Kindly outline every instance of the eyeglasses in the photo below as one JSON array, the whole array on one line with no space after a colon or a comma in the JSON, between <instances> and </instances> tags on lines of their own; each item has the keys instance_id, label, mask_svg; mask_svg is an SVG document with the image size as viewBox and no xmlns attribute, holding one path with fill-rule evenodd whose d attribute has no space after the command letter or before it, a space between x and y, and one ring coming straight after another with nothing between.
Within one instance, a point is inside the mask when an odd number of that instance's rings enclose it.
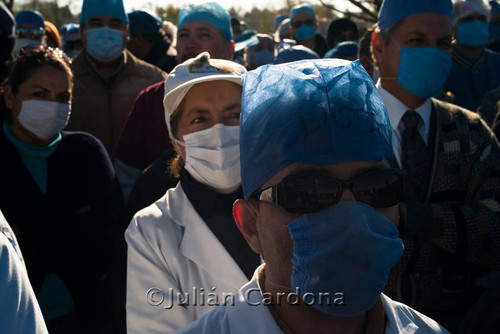
<instances>
[{"instance_id":1,"label":"eyeglasses","mask_svg":"<svg viewBox=\"0 0 500 334\"><path fill-rule=\"evenodd\" d=\"M313 19L307 19L303 21L297 21L291 22L291 26L296 29L300 28L303 24L310 25L308 26L313 26L315 23Z\"/></svg>"},{"instance_id":2,"label":"eyeglasses","mask_svg":"<svg viewBox=\"0 0 500 334\"><path fill-rule=\"evenodd\" d=\"M41 35L39 36L44 35L45 31L46 30L42 27L16 27L15 32L16 30L16 34L21 35L19 34L24 34Z\"/></svg>"},{"instance_id":3,"label":"eyeglasses","mask_svg":"<svg viewBox=\"0 0 500 334\"><path fill-rule=\"evenodd\" d=\"M376 208L381 208L393 206L400 202L402 198L402 177L400 171L388 168L386 169L377 169L363 174L353 179L346 181L341 180L309 171L297 174L288 175L279 183L266 189L254 192L250 197L252 199L274 203L279 205L291 213L314 213L339 202L344 189L350 189L353 193L356 200L364 203Z\"/></svg>"},{"instance_id":4,"label":"eyeglasses","mask_svg":"<svg viewBox=\"0 0 500 334\"><path fill-rule=\"evenodd\" d=\"M21 48L17 59L18 61L23 60L30 57L38 57L43 58L46 54L50 54L54 57L60 59L64 62L69 66L71 63L71 59L61 50L57 48L47 47L43 45L38 45L36 46L30 46Z\"/></svg>"}]
</instances>

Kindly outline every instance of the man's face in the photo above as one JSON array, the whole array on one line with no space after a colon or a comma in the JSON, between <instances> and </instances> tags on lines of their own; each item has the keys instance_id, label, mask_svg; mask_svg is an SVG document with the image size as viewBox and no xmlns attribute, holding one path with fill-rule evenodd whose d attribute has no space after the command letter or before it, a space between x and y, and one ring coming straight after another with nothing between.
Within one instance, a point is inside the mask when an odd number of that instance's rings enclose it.
<instances>
[{"instance_id":1,"label":"man's face","mask_svg":"<svg viewBox=\"0 0 500 334\"><path fill-rule=\"evenodd\" d=\"M356 41L357 37L356 32L352 30L344 30L337 35L335 41L335 45L337 45L339 43L347 41Z\"/></svg>"},{"instance_id":2,"label":"man's face","mask_svg":"<svg viewBox=\"0 0 500 334\"><path fill-rule=\"evenodd\" d=\"M458 37L458 32L457 34L458 29L458 25L469 22L477 20L485 22L486 24L488 23L487 18L483 15L477 12L475 12L471 14L464 17L457 21L456 25L453 28L453 35L455 39L455 41Z\"/></svg>"},{"instance_id":3,"label":"man's face","mask_svg":"<svg viewBox=\"0 0 500 334\"><path fill-rule=\"evenodd\" d=\"M295 15L291 21L290 26L290 32L292 36L295 36L296 32L300 27L301 25L305 24L311 26L315 26L315 27L317 31L317 25L313 18L309 13L305 12L300 12L296 14Z\"/></svg>"},{"instance_id":4,"label":"man's face","mask_svg":"<svg viewBox=\"0 0 500 334\"><path fill-rule=\"evenodd\" d=\"M127 25L122 21L114 17L107 15L100 15L91 18L86 21L82 27L80 27L80 32L85 48L87 45L87 34L88 30L93 29L108 27L115 30L120 30L124 32L124 46L128 40L129 36L129 30Z\"/></svg>"},{"instance_id":5,"label":"man's face","mask_svg":"<svg viewBox=\"0 0 500 334\"><path fill-rule=\"evenodd\" d=\"M431 13L422 13L407 17L390 30L390 37L388 41L384 41L380 34L374 33L374 37L372 42L373 54L379 69L380 77L388 79L382 81L383 87L395 95L395 93L403 91L407 92L395 79L399 71L400 55L401 48L408 47L436 47L448 53L451 53L452 31L451 20L445 14Z\"/></svg>"},{"instance_id":6,"label":"man's face","mask_svg":"<svg viewBox=\"0 0 500 334\"><path fill-rule=\"evenodd\" d=\"M266 277L274 283L285 286L291 286L292 265L291 260L293 256L293 243L286 225L302 214L290 213L279 205L263 201L249 200L248 202L239 200L235 206L235 217L240 216L244 226L238 224L251 248L256 252L262 255L266 262ZM350 180L363 174L375 170L388 168L387 164L371 162L342 162L334 165L319 166L301 163L295 163L283 169L263 185L260 189L264 189L277 184L286 176L300 172L311 172L329 176L341 180ZM376 209L397 225L399 218L399 205ZM351 190L344 189L339 202L356 200ZM241 209L237 207L241 204Z\"/></svg>"},{"instance_id":7,"label":"man's face","mask_svg":"<svg viewBox=\"0 0 500 334\"><path fill-rule=\"evenodd\" d=\"M188 22L177 33L177 42L176 46L177 54L177 61L180 63L195 57L200 53L206 51L210 53L211 58L218 59L224 59L231 60L234 54L234 42L225 39L217 28L210 24L202 22Z\"/></svg>"}]
</instances>

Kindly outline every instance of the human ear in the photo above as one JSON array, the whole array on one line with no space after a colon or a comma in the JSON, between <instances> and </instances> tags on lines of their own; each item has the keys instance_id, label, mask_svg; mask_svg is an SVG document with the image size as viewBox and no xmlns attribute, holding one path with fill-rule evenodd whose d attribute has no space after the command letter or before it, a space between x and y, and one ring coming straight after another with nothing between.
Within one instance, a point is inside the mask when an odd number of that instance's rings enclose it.
<instances>
[{"instance_id":1,"label":"human ear","mask_svg":"<svg viewBox=\"0 0 500 334\"><path fill-rule=\"evenodd\" d=\"M378 31L374 31L372 34L371 40L372 52L373 57L375 60L374 64L380 64L383 58L383 52L385 43L384 43L383 39Z\"/></svg>"},{"instance_id":2,"label":"human ear","mask_svg":"<svg viewBox=\"0 0 500 334\"><path fill-rule=\"evenodd\" d=\"M5 85L4 88L4 92L5 104L9 110L12 110L13 108L14 102L14 98L15 98L12 92L11 86L9 85Z\"/></svg>"},{"instance_id":3,"label":"human ear","mask_svg":"<svg viewBox=\"0 0 500 334\"><path fill-rule=\"evenodd\" d=\"M262 254L262 252L259 235L256 228L258 216L255 208L247 201L242 199L237 199L233 205L233 216L235 220L237 226L240 231L243 235L248 244L253 251L258 254Z\"/></svg>"}]
</instances>

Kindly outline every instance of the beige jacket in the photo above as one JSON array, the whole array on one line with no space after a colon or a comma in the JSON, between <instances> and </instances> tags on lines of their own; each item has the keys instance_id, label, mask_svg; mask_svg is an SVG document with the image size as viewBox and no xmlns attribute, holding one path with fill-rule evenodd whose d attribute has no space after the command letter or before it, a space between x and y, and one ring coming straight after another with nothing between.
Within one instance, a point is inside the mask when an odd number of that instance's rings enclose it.
<instances>
[{"instance_id":1,"label":"beige jacket","mask_svg":"<svg viewBox=\"0 0 500 334\"><path fill-rule=\"evenodd\" d=\"M106 148L112 159L114 155L114 149L129 112L139 92L145 88L166 78L167 74L158 68L138 59L125 49L123 67L113 76L108 81L98 73L85 52L81 52L74 60L72 64L72 69L74 76L73 98L71 115L67 130L88 132L100 139Z\"/></svg>"}]
</instances>

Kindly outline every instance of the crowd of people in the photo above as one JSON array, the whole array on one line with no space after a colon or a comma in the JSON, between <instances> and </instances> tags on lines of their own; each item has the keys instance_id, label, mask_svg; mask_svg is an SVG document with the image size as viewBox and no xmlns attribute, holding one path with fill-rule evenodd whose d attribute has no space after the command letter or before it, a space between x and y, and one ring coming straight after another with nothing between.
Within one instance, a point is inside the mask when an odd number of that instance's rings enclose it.
<instances>
[{"instance_id":1,"label":"crowd of people","mask_svg":"<svg viewBox=\"0 0 500 334\"><path fill-rule=\"evenodd\" d=\"M483 0L383 0L376 23L370 27L346 17L332 21L323 35L313 5L299 4L274 19L274 32L259 32L228 13L219 3L208 2L179 9L177 26L148 9L126 12L122 0L84 0L79 21L57 28L36 10L22 10L15 15L0 1L0 148L4 157L0 166L0 333L420 333L496 333L500 314L500 55L500 2Z\"/></svg>"}]
</instances>

